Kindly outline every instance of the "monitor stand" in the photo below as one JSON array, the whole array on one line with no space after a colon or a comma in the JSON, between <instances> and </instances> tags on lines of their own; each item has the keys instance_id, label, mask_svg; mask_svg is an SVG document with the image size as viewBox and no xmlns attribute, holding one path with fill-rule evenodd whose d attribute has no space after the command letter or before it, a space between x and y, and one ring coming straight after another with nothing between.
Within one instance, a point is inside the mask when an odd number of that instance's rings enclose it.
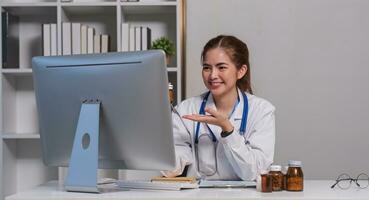
<instances>
[{"instance_id":1,"label":"monitor stand","mask_svg":"<svg viewBox=\"0 0 369 200\"><path fill-rule=\"evenodd\" d=\"M88 102L83 102L81 108L79 117L70 160L68 174L65 186L66 191L99 193L97 186L97 171L98 167L99 145L99 125L100 101L90 101Z\"/></svg>"}]
</instances>

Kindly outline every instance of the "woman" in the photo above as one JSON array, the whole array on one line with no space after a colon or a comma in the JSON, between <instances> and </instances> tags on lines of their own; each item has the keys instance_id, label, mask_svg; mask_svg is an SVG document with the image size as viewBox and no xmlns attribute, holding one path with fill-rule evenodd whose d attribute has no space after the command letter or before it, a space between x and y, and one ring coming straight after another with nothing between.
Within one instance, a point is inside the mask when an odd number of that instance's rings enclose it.
<instances>
[{"instance_id":1,"label":"woman","mask_svg":"<svg viewBox=\"0 0 369 200\"><path fill-rule=\"evenodd\" d=\"M275 125L274 106L267 101L253 95L250 82L250 73L249 54L247 45L240 40L233 36L221 35L212 39L205 45L201 57L203 67L202 72L203 82L209 91L199 96L185 100L178 105L173 115L174 135L176 150L177 167L172 171L162 172L166 177L180 176L188 165L187 175L210 180L255 180L257 176L262 170L266 170L273 161L275 137Z\"/></svg>"}]
</instances>

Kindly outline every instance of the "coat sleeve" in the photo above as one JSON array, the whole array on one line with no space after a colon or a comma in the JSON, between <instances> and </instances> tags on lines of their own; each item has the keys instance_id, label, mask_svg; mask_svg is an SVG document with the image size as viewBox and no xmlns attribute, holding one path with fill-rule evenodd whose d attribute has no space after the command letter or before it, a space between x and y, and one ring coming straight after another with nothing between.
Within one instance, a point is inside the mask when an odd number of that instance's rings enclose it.
<instances>
[{"instance_id":1,"label":"coat sleeve","mask_svg":"<svg viewBox=\"0 0 369 200\"><path fill-rule=\"evenodd\" d=\"M243 180L255 180L257 176L262 170L266 170L273 162L274 153L275 137L275 108L272 106L267 109L264 109L263 113L256 119L254 124L251 128L248 136L243 136L239 134L239 130L235 130L232 134L224 138L220 138L220 143L224 146L225 154L232 167L237 175Z\"/></svg>"},{"instance_id":2,"label":"coat sleeve","mask_svg":"<svg viewBox=\"0 0 369 200\"><path fill-rule=\"evenodd\" d=\"M172 112L173 129L175 149L176 155L176 167L174 170L170 171L163 171L162 174L167 177L174 177L182 174L186 166L191 164L193 163L192 144L192 136L190 131L192 126L191 127L192 122L188 122L188 120L184 121L183 118L181 121L180 117L184 113L180 111L184 109L180 107L177 107L178 113Z\"/></svg>"}]
</instances>

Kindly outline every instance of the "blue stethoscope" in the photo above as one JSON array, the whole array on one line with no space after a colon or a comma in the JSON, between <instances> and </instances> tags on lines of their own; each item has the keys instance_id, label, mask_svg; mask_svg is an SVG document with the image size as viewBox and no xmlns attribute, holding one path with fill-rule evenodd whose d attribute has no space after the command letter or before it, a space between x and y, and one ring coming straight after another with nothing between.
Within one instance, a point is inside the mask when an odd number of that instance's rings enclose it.
<instances>
[{"instance_id":1,"label":"blue stethoscope","mask_svg":"<svg viewBox=\"0 0 369 200\"><path fill-rule=\"evenodd\" d=\"M240 132L239 130L240 135L244 135L246 131L247 118L248 112L248 99L245 93L243 92L241 92L243 96L244 106L243 110L242 119L240 127ZM202 103L200 107L199 114L201 115L205 115L205 107L209 96L210 94L210 90L204 97ZM198 144L199 130L200 126L200 122L197 122L197 124L195 136L195 144ZM206 125L212 137L213 142L216 142L217 140L213 132L208 125ZM236 104L232 112L234 111L237 104Z\"/></svg>"}]
</instances>

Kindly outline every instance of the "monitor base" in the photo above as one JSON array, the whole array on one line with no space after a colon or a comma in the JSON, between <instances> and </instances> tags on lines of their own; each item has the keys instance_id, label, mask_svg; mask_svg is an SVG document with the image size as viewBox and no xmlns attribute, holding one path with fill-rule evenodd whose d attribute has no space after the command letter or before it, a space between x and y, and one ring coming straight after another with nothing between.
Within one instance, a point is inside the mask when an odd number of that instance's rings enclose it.
<instances>
[{"instance_id":1,"label":"monitor base","mask_svg":"<svg viewBox=\"0 0 369 200\"><path fill-rule=\"evenodd\" d=\"M99 143L99 127L100 101L91 101L82 103L80 112L75 136L73 146L67 179L66 181L65 188L67 191L80 192L99 193L97 186L97 171L98 167Z\"/></svg>"}]
</instances>

